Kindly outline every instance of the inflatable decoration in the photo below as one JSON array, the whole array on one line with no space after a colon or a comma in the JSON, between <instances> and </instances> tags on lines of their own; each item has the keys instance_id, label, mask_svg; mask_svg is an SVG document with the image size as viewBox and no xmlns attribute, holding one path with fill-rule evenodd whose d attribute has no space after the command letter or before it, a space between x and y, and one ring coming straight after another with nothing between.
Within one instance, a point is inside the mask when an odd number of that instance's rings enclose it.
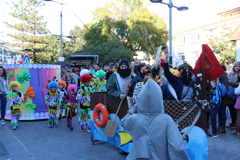
<instances>
[{"instance_id":1,"label":"inflatable decoration","mask_svg":"<svg viewBox=\"0 0 240 160\"><path fill-rule=\"evenodd\" d=\"M50 79L52 80L54 76L58 78L55 79L60 79L60 65L37 64L12 64L10 65L5 65L3 66L5 69L7 73L8 77L8 82L14 81L18 81L21 85L20 91L21 90L23 94L24 92L24 100L21 105L20 107L22 112L22 116L19 120L29 120L48 119L48 110L49 108L45 103L44 99L48 91L46 87L46 85L48 85ZM7 108L6 115L5 119L11 119L10 110L10 108Z\"/></svg>"}]
</instances>

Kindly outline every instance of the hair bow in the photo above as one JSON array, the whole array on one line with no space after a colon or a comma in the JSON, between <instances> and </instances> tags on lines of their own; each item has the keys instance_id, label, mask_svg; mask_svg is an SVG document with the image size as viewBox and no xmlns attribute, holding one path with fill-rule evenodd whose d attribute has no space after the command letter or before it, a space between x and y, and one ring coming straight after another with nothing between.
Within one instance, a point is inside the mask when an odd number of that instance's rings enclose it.
<instances>
[{"instance_id":1,"label":"hair bow","mask_svg":"<svg viewBox=\"0 0 240 160\"><path fill-rule=\"evenodd\" d=\"M9 80L10 78L11 80L12 75L13 77L13 72L11 70L10 73L7 75Z\"/></svg>"},{"instance_id":2,"label":"hair bow","mask_svg":"<svg viewBox=\"0 0 240 160\"><path fill-rule=\"evenodd\" d=\"M31 104L28 102L26 102L25 105L25 107L29 107L34 110L36 108L36 104Z\"/></svg>"},{"instance_id":3,"label":"hair bow","mask_svg":"<svg viewBox=\"0 0 240 160\"><path fill-rule=\"evenodd\" d=\"M24 70L23 75L18 74L17 77L17 81L20 83L24 83L24 80L29 81L31 79L31 75L26 71L25 72Z\"/></svg>"}]
</instances>

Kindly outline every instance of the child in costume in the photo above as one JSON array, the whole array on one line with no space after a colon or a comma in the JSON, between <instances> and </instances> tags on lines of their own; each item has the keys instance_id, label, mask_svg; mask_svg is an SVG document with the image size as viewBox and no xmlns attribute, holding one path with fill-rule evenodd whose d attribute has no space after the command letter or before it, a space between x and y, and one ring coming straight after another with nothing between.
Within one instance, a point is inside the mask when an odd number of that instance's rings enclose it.
<instances>
[{"instance_id":1,"label":"child in costume","mask_svg":"<svg viewBox=\"0 0 240 160\"><path fill-rule=\"evenodd\" d=\"M77 99L80 105L79 113L80 115L80 121L79 119L80 125L80 131L84 131L82 130L87 129L88 132L91 132L90 117L91 116L87 113L90 111L90 92L94 91L94 88L96 87L92 87L90 84L92 79L92 76L88 74L85 74L80 77L80 81L81 81L83 85L82 85L77 94Z\"/></svg>"},{"instance_id":2,"label":"child in costume","mask_svg":"<svg viewBox=\"0 0 240 160\"><path fill-rule=\"evenodd\" d=\"M76 116L75 109L76 107L77 109L77 99L76 101L77 86L74 84L72 84L68 86L68 90L69 94L67 96L66 103L67 101L66 107L67 105L66 110L67 108L67 113L66 115L68 119L68 125L66 126L70 127L71 131L73 129L72 122L72 117L75 116Z\"/></svg>"},{"instance_id":3,"label":"child in costume","mask_svg":"<svg viewBox=\"0 0 240 160\"><path fill-rule=\"evenodd\" d=\"M68 92L67 91L65 88L66 88L66 82L62 80L61 80L59 81L58 82L59 86L59 90L62 97L62 99L60 107L60 111L58 112L60 112L59 116L59 120L61 120L62 114L64 113L66 106L66 102L65 101L67 97Z\"/></svg>"},{"instance_id":4,"label":"child in costume","mask_svg":"<svg viewBox=\"0 0 240 160\"><path fill-rule=\"evenodd\" d=\"M56 81L52 81L48 84L48 88L50 89L45 97L45 103L48 104L49 108L49 112L48 110L49 116L49 122L48 127L51 128L54 126L54 127L58 127L57 125L58 121L58 117L57 116L58 112L57 109L57 105L61 105L62 96L61 95L59 91L57 90L59 87L58 83Z\"/></svg>"},{"instance_id":5,"label":"child in costume","mask_svg":"<svg viewBox=\"0 0 240 160\"><path fill-rule=\"evenodd\" d=\"M105 72L102 70L98 70L94 75L94 77L97 79L94 79L92 86L95 86L96 90L97 91L102 92L106 91L106 82L105 78L106 72Z\"/></svg>"},{"instance_id":6,"label":"child in costume","mask_svg":"<svg viewBox=\"0 0 240 160\"><path fill-rule=\"evenodd\" d=\"M20 83L16 81L11 81L9 85L9 89L11 89L10 93L9 91L8 93L6 97L7 97L7 106L10 107L11 111L11 122L14 130L16 130L19 125L18 124L19 118L21 117L21 113L20 106L22 102L24 99L24 97L22 93L19 89L20 89Z\"/></svg>"}]
</instances>

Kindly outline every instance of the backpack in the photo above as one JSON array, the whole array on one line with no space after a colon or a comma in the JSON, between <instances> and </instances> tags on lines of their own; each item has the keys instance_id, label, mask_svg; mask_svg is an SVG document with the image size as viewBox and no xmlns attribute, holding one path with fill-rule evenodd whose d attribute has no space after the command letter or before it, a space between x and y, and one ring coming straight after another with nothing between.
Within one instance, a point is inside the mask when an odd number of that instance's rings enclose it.
<instances>
[{"instance_id":1,"label":"backpack","mask_svg":"<svg viewBox=\"0 0 240 160\"><path fill-rule=\"evenodd\" d=\"M213 94L211 107L214 109L220 106L220 104L222 100L221 92L218 88L217 86L213 91Z\"/></svg>"}]
</instances>

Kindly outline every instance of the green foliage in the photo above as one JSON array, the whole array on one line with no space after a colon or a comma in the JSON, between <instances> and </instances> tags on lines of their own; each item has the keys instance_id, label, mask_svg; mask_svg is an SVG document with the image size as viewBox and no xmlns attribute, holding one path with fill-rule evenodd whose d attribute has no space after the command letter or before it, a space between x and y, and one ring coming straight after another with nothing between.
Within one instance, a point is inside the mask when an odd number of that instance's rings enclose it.
<instances>
[{"instance_id":1,"label":"green foliage","mask_svg":"<svg viewBox=\"0 0 240 160\"><path fill-rule=\"evenodd\" d=\"M60 43L60 38L61 37L52 35L48 35L46 36L38 37L42 39L39 40L42 41L46 42L46 44L41 44L37 45L37 49L38 47L41 51L41 54L37 54L37 61L40 63L45 63L58 64L58 57L60 57L60 50L61 52ZM63 38L62 41L62 55L63 57L67 57L68 55L72 53L72 45L68 41Z\"/></svg>"},{"instance_id":2,"label":"green foliage","mask_svg":"<svg viewBox=\"0 0 240 160\"><path fill-rule=\"evenodd\" d=\"M28 51L33 54L33 59L34 63L38 62L39 63L34 57L36 52L42 52L39 47L38 49L39 44L47 43L40 39L38 35L45 34L48 32L46 28L46 22L43 22L43 16L39 15L38 11L44 4L45 3L41 0L20 0L16 3L12 0L11 5L9 4L11 10L12 11L8 14L17 20L13 22L13 24L6 22L7 27L15 29L18 32L14 33L10 33L7 35L14 39L16 43L15 42L14 46L20 47L23 52Z\"/></svg>"},{"instance_id":3,"label":"green foliage","mask_svg":"<svg viewBox=\"0 0 240 160\"><path fill-rule=\"evenodd\" d=\"M99 41L100 43L104 43L110 41L117 41L121 42L124 46L135 54L140 51L154 55L156 54L157 47L161 45L165 45L169 37L164 37L168 32L166 28L167 27L163 19L158 17L158 15L150 13L147 8L148 3L144 4L142 0L118 0L109 3L102 7L96 9L93 14L94 14L96 22L88 25L89 28L93 34ZM86 42L86 46L97 46L99 45L93 37L89 32L85 30L84 37ZM109 43L110 47L113 44Z\"/></svg>"},{"instance_id":4,"label":"green foliage","mask_svg":"<svg viewBox=\"0 0 240 160\"><path fill-rule=\"evenodd\" d=\"M229 36L240 28L240 24L235 25L237 26L230 26L224 25L219 28L220 31L219 34L212 37L208 39L208 43L214 53L219 54L221 58L220 63L224 65L226 65L231 64L236 62L236 52L237 50L235 41L230 41L228 40Z\"/></svg>"},{"instance_id":5,"label":"green foliage","mask_svg":"<svg viewBox=\"0 0 240 160\"><path fill-rule=\"evenodd\" d=\"M83 49L86 42L85 41L83 37L84 33L84 29L83 29L78 26L74 26L74 29L72 30L70 30L70 34L72 37L70 40L71 45L72 43L72 48L74 52L80 50L82 50Z\"/></svg>"},{"instance_id":6,"label":"green foliage","mask_svg":"<svg viewBox=\"0 0 240 160\"><path fill-rule=\"evenodd\" d=\"M124 47L122 43L118 41L107 41L102 44L103 46L107 51L113 58L117 63L120 59L126 58L130 61L131 61L133 57L133 52L132 52L125 47ZM111 63L112 61L105 51L103 49L101 46L91 46L87 48L80 51L75 52L72 54L89 55L99 55L99 63L103 65Z\"/></svg>"}]
</instances>

